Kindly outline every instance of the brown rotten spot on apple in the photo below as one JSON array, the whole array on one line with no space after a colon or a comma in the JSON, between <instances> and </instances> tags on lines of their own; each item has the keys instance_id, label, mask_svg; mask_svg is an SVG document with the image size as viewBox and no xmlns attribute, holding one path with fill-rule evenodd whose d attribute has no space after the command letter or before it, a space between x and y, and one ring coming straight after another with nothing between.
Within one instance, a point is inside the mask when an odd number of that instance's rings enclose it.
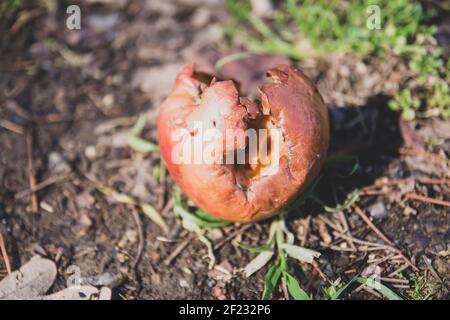
<instances>
[{"instance_id":1,"label":"brown rotten spot on apple","mask_svg":"<svg viewBox=\"0 0 450 320\"><path fill-rule=\"evenodd\" d=\"M161 106L158 121L158 137L163 158L173 179L186 195L201 209L220 219L237 222L250 222L270 217L278 212L298 196L319 172L325 160L329 142L329 122L327 109L321 96L314 84L300 71L286 65L281 65L266 72L272 81L260 87L260 101L254 102L241 96L233 80L219 81L209 76L195 72L193 63L184 67L178 74L174 88ZM193 153L189 161L181 162L173 160L175 148L193 147L196 143L210 149L211 143L217 147L213 153L216 158L223 161L195 161L195 157L200 155ZM251 130L267 129L265 136L258 135L257 149L250 147L248 137L241 134ZM206 141L199 130L213 129L221 134ZM176 132L188 132L183 139L175 139ZM244 162L226 160L231 158L236 160L237 154L243 155ZM261 139L265 139L266 152L260 152Z\"/></svg>"}]
</instances>

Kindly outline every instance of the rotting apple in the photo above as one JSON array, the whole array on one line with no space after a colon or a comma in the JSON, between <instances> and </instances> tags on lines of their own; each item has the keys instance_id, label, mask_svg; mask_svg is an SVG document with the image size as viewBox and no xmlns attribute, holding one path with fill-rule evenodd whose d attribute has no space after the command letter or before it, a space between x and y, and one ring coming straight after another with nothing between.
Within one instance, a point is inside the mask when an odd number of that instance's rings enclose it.
<instances>
[{"instance_id":1,"label":"rotting apple","mask_svg":"<svg viewBox=\"0 0 450 320\"><path fill-rule=\"evenodd\" d=\"M260 102L254 102L244 97L240 97L237 87L232 80L220 81L203 74L196 73L193 64L188 64L178 74L174 88L161 106L158 121L158 138L163 159L173 179L182 190L199 208L220 219L236 222L250 222L270 217L294 200L319 172L325 160L329 142L329 123L327 107L314 84L300 71L286 65L281 65L266 72L273 81L260 87L261 97ZM193 161L174 161L174 149L181 147L191 147L201 137L193 123L200 124L205 128L212 128L224 135L209 140L218 147L215 154L217 158L223 159L231 153L245 151L244 163ZM256 160L256 164L248 159L261 156L259 152L249 151L248 137L224 140L230 131L238 136L240 131L249 129L271 129L270 132L278 132L280 139L276 139L269 133L264 137L268 140L267 155L269 161ZM177 132L187 132L184 138L174 137ZM199 145L205 145L205 141L201 140Z\"/></svg>"}]
</instances>

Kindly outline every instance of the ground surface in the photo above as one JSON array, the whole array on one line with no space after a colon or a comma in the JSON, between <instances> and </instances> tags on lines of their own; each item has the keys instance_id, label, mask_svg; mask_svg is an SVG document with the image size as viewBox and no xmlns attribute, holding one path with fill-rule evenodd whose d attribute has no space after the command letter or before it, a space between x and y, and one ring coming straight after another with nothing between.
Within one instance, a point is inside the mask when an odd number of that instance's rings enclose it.
<instances>
[{"instance_id":1,"label":"ground surface","mask_svg":"<svg viewBox=\"0 0 450 320\"><path fill-rule=\"evenodd\" d=\"M209 271L206 246L182 228L170 205L171 179L167 176L157 180L152 173L160 162L157 154L144 156L130 149L127 143L127 133L141 112L147 112L146 136L155 141L155 119L158 106L170 88L176 73L182 64L196 59L212 47L223 51L222 29L226 21L226 10L220 1L174 1L117 1L104 4L82 0L82 31L71 31L65 28L65 5L60 3L54 9L31 5L19 13L9 13L0 23L0 207L1 227L13 269L18 268L36 253L57 261L59 269L58 279L51 291L65 287L68 265L79 265L83 277L103 275L93 283L112 287L115 298L160 299L174 298L197 299L257 299L261 296L265 269L246 279L240 271L255 255L237 247L238 241L258 245L267 237L269 221L255 224L231 239L226 238L243 227L237 225L208 231L207 236L217 248L214 252L220 268ZM359 167L355 174L347 175L349 163L336 162L326 169L314 197L333 208L356 188L366 192L357 205L417 269L412 278L413 270L398 253L378 249L373 251L348 240L348 236L374 243L384 243L352 208L341 213L327 213L315 201L309 201L301 211L292 213L288 219L288 226L301 245L320 251L322 255L316 268L291 262L290 266L306 291L319 298L325 278L349 280L357 274L377 267L390 286L406 297L413 297L415 289L436 299L448 298L450 282L450 216L448 207L406 198L408 193L449 201L449 180L450 126L448 122L438 119L405 123L387 109L387 96L396 92L401 78L409 76L406 68L395 58L363 62L353 57L331 56L325 59L301 61L300 65L318 85L329 105L332 123L331 156L350 154L359 158ZM170 228L169 241L161 241L162 231L133 206L115 203L96 189L92 179L151 205L162 213ZM29 190L29 157L33 164L37 183L52 182L37 192L39 212L33 214ZM379 298L375 293L357 289L346 293L347 298ZM0 257L0 277L6 274L4 261ZM423 289L413 279L426 279ZM275 292L274 298L284 298L281 289ZM181 247L179 254L169 257ZM27 149L27 135L31 148Z\"/></svg>"}]
</instances>

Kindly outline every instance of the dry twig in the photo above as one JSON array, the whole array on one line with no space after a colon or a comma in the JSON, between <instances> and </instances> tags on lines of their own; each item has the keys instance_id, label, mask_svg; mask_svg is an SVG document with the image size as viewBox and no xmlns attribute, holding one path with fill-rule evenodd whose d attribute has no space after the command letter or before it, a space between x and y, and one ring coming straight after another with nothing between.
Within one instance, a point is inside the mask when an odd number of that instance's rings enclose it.
<instances>
[{"instance_id":1,"label":"dry twig","mask_svg":"<svg viewBox=\"0 0 450 320\"><path fill-rule=\"evenodd\" d=\"M317 262L315 261L313 261L312 264L312 266L317 273L319 274L322 279L331 284L332 282L327 276L320 268Z\"/></svg>"},{"instance_id":2,"label":"dry twig","mask_svg":"<svg viewBox=\"0 0 450 320\"><path fill-rule=\"evenodd\" d=\"M354 203L353 207L357 213L372 230L384 241L389 244L391 248L400 254L408 265L415 271L419 271L419 269L412 263L410 259L405 256L400 250L396 248L392 242L382 233L380 229L377 228L362 210L360 207L355 204Z\"/></svg>"},{"instance_id":3,"label":"dry twig","mask_svg":"<svg viewBox=\"0 0 450 320\"><path fill-rule=\"evenodd\" d=\"M30 190L34 190L36 188L35 167L34 169L33 158L33 141L31 133L31 131L28 131L26 136L27 152L28 168L29 182ZM31 207L32 213L38 213L38 201L37 196L35 191L31 191Z\"/></svg>"},{"instance_id":4,"label":"dry twig","mask_svg":"<svg viewBox=\"0 0 450 320\"><path fill-rule=\"evenodd\" d=\"M282 288L283 294L286 300L290 300L290 298L287 286L286 281L284 277L281 278L282 284Z\"/></svg>"},{"instance_id":5,"label":"dry twig","mask_svg":"<svg viewBox=\"0 0 450 320\"><path fill-rule=\"evenodd\" d=\"M369 227L370 228L385 242L391 246L393 246L393 245L392 241L387 238L381 231L381 230L377 228L367 216L358 205L354 204L353 207L354 208L356 212Z\"/></svg>"},{"instance_id":6,"label":"dry twig","mask_svg":"<svg viewBox=\"0 0 450 320\"><path fill-rule=\"evenodd\" d=\"M4 261L6 266L7 272L11 274L12 270L9 258L4 241L4 239L1 228L0 226L0 250Z\"/></svg>"},{"instance_id":7,"label":"dry twig","mask_svg":"<svg viewBox=\"0 0 450 320\"><path fill-rule=\"evenodd\" d=\"M405 279L392 278L386 277L381 277L380 280L385 282L392 283L402 284L407 285L409 284L409 280Z\"/></svg>"},{"instance_id":8,"label":"dry twig","mask_svg":"<svg viewBox=\"0 0 450 320\"><path fill-rule=\"evenodd\" d=\"M193 236L191 233L185 240L178 245L164 261L164 265L169 266L176 257L186 248L193 238Z\"/></svg>"},{"instance_id":9,"label":"dry twig","mask_svg":"<svg viewBox=\"0 0 450 320\"><path fill-rule=\"evenodd\" d=\"M402 266L397 269L388 275L388 277L393 277L398 274L400 273L409 267L409 266L410 265L406 264ZM418 272L418 269L417 270Z\"/></svg>"},{"instance_id":10,"label":"dry twig","mask_svg":"<svg viewBox=\"0 0 450 320\"><path fill-rule=\"evenodd\" d=\"M39 191L52 185L58 183L62 182L69 178L70 178L71 174L61 174L63 175L53 176L35 185L34 189L29 189L23 190L15 194L15 198L17 199L22 198L29 195L30 193Z\"/></svg>"},{"instance_id":11,"label":"dry twig","mask_svg":"<svg viewBox=\"0 0 450 320\"><path fill-rule=\"evenodd\" d=\"M304 226L304 234L303 234L301 239L300 240L300 245L303 246L305 245L309 231L310 227L310 224L312 216L310 215L308 215L304 220L303 218Z\"/></svg>"},{"instance_id":12,"label":"dry twig","mask_svg":"<svg viewBox=\"0 0 450 320\"><path fill-rule=\"evenodd\" d=\"M25 133L25 129L23 127L8 120L0 119L0 127L1 127L15 133L22 135Z\"/></svg>"},{"instance_id":13,"label":"dry twig","mask_svg":"<svg viewBox=\"0 0 450 320\"><path fill-rule=\"evenodd\" d=\"M131 212L136 224L139 238L139 242L137 252L135 259L133 263L133 269L136 269L137 266L142 256L142 255L144 248L145 241L144 237L144 233L141 219L138 212L135 208L131 208Z\"/></svg>"},{"instance_id":14,"label":"dry twig","mask_svg":"<svg viewBox=\"0 0 450 320\"><path fill-rule=\"evenodd\" d=\"M430 152L414 149L405 148L401 148L399 151L400 154L403 155L421 157L427 158L441 162L442 162L448 166L450 166L450 160L438 154L437 154Z\"/></svg>"},{"instance_id":15,"label":"dry twig","mask_svg":"<svg viewBox=\"0 0 450 320\"><path fill-rule=\"evenodd\" d=\"M408 199L417 200L428 203L438 205L450 207L450 201L441 200L427 197L414 193L408 193L404 196Z\"/></svg>"},{"instance_id":16,"label":"dry twig","mask_svg":"<svg viewBox=\"0 0 450 320\"><path fill-rule=\"evenodd\" d=\"M442 283L442 280L436 271L428 260L426 256L424 255L423 254L422 258L430 272L438 281L438 282Z\"/></svg>"},{"instance_id":17,"label":"dry twig","mask_svg":"<svg viewBox=\"0 0 450 320\"><path fill-rule=\"evenodd\" d=\"M216 250L222 247L224 244L233 239L240 234L241 234L248 229L254 225L250 223L242 226L240 229L236 230L224 239L215 245L213 249Z\"/></svg>"}]
</instances>

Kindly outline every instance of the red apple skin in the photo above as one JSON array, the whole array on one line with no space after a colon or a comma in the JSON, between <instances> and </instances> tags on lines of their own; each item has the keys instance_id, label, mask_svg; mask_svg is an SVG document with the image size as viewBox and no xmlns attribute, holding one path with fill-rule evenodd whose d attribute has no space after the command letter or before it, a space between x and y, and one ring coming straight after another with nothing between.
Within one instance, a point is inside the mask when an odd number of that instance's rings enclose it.
<instances>
[{"instance_id":1,"label":"red apple skin","mask_svg":"<svg viewBox=\"0 0 450 320\"><path fill-rule=\"evenodd\" d=\"M178 74L174 88L161 106L158 121L158 137L162 155L168 170L176 184L199 208L220 219L235 222L251 222L267 218L277 213L298 196L319 172L325 160L329 143L329 121L327 108L315 85L300 71L283 64L267 71L268 75L272 78L272 82L261 87L261 110L255 110L255 104L240 96L233 81L213 81L209 84L199 80L199 76L194 73L194 64L188 64ZM278 170L275 174L251 178L249 185L243 188L236 181L236 169L235 165L217 164L177 164L172 161L172 150L179 141L172 141L171 135L175 130L189 128L193 120L200 120L207 127L211 127L211 123L222 132L228 129L248 129L250 120L261 114L263 110L269 111L271 120L283 133L284 150L280 153ZM226 145L226 150L233 147Z\"/></svg>"}]
</instances>

